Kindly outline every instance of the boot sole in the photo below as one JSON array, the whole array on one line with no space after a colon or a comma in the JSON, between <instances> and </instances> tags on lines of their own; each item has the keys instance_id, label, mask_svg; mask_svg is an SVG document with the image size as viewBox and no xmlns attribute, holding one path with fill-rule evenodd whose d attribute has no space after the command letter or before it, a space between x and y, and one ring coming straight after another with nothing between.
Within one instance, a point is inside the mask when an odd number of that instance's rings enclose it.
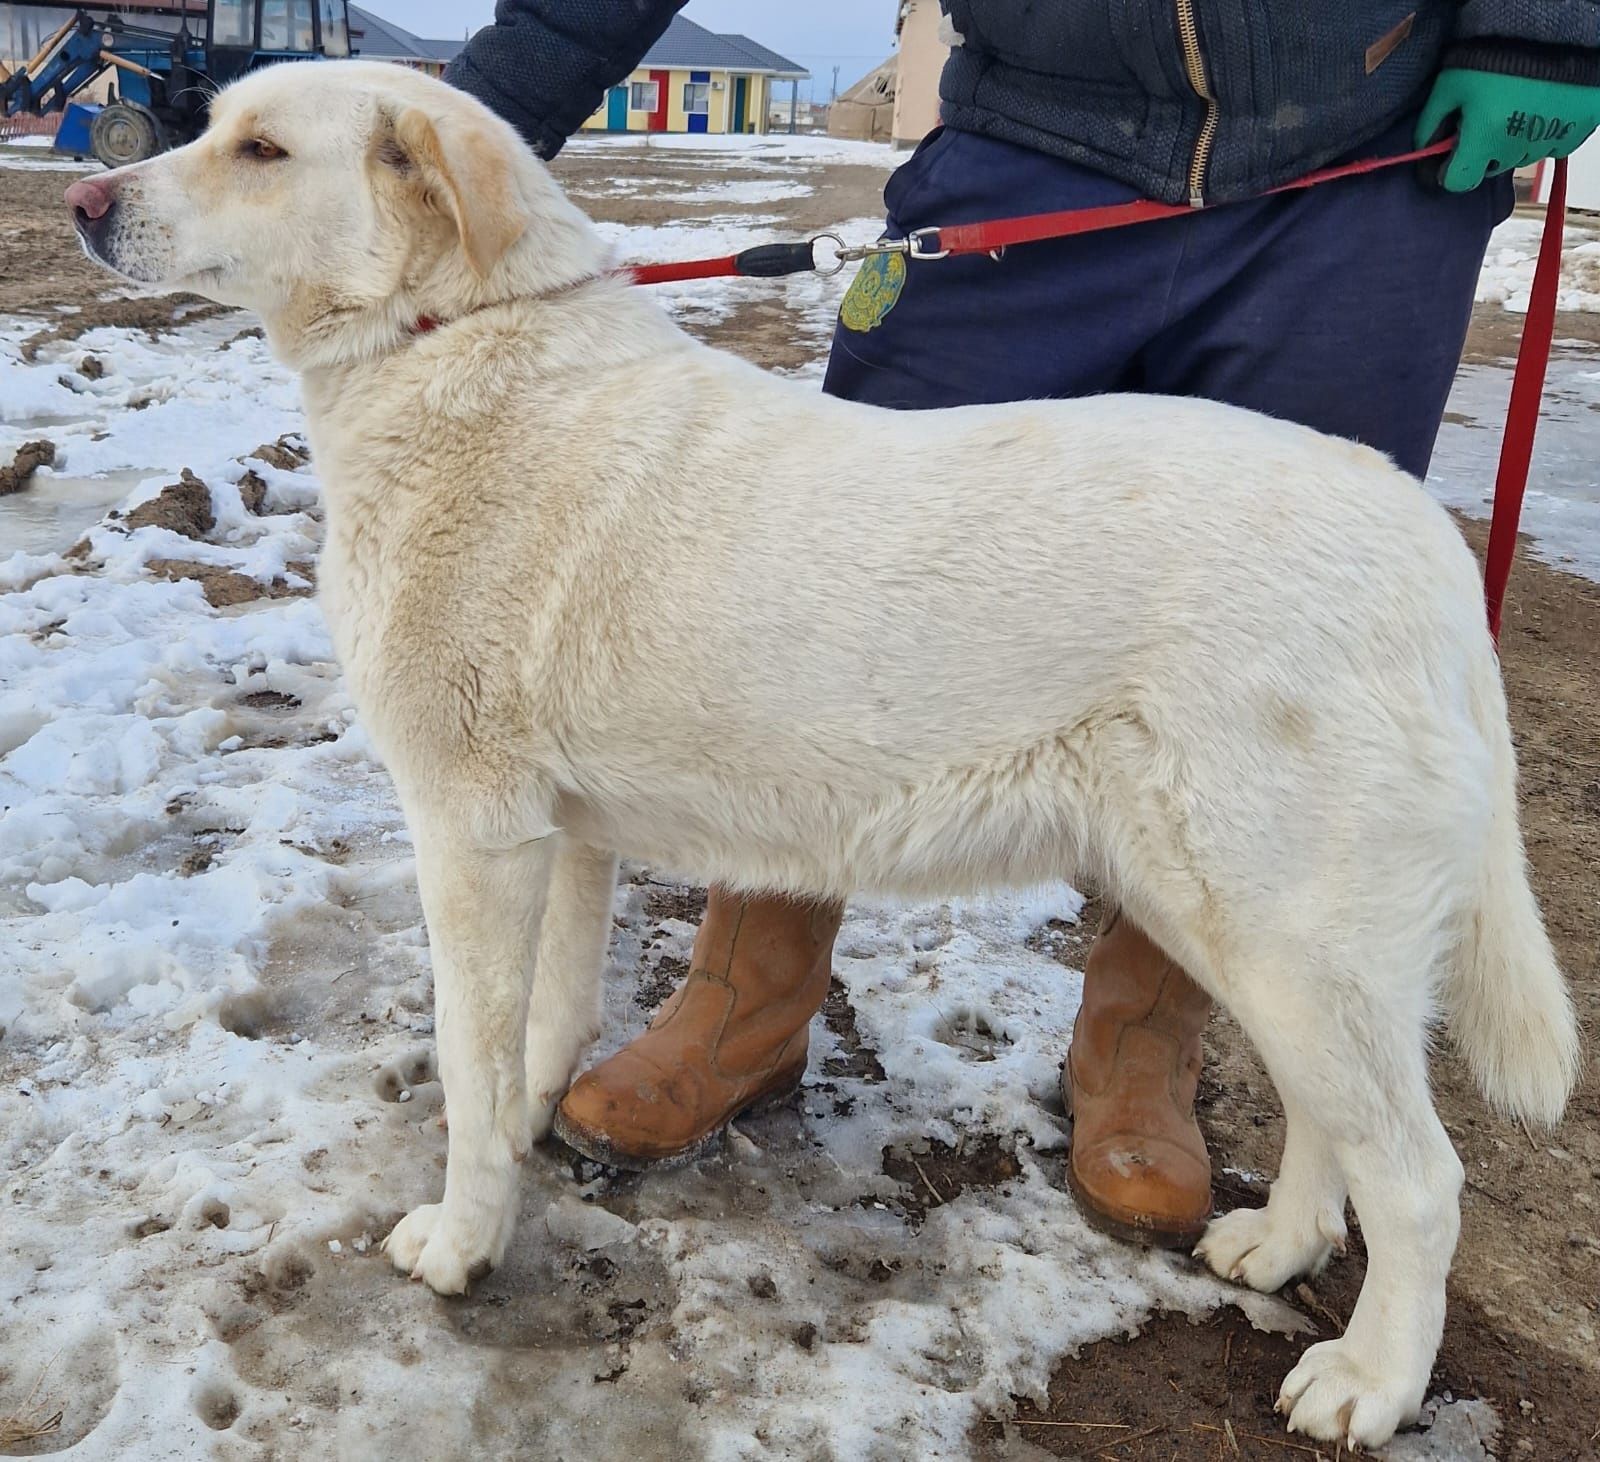
<instances>
[{"instance_id":1,"label":"boot sole","mask_svg":"<svg viewBox=\"0 0 1600 1462\"><path fill-rule=\"evenodd\" d=\"M1156 1225L1132 1215L1120 1215L1106 1210L1080 1183L1072 1164L1072 1139L1075 1135L1069 1056L1063 1066L1060 1082L1060 1094L1069 1120L1073 1121L1073 1134L1069 1139L1066 1172L1068 1186L1083 1217L1096 1230L1133 1245L1171 1250L1193 1250L1208 1225L1213 1195L1208 1193L1208 1216L1193 1223L1173 1226Z\"/></svg>"},{"instance_id":2,"label":"boot sole","mask_svg":"<svg viewBox=\"0 0 1600 1462\"><path fill-rule=\"evenodd\" d=\"M719 1124L685 1147L666 1154L645 1156L623 1150L612 1143L604 1133L570 1122L558 1107L552 1129L555 1136L580 1155L603 1165L631 1172L669 1170L690 1165L722 1140L728 1127L742 1116L756 1114L782 1103L800 1089L806 1071L803 1065L728 1114Z\"/></svg>"}]
</instances>

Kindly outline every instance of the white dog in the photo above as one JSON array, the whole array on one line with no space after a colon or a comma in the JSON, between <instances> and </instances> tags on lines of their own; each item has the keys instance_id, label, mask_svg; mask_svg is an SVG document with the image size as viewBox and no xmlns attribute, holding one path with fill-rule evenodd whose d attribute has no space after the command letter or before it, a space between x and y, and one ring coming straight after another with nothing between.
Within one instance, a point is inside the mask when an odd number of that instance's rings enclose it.
<instances>
[{"instance_id":1,"label":"white dog","mask_svg":"<svg viewBox=\"0 0 1600 1462\"><path fill-rule=\"evenodd\" d=\"M1352 1198L1370 1250L1368 1276L1345 1336L1311 1347L1282 1386L1291 1427L1319 1438L1377 1445L1418 1413L1441 1332L1462 1170L1429 1100L1427 1028L1439 1007L1490 1100L1541 1124L1557 1121L1578 1067L1574 1017L1526 878L1505 705L1473 560L1447 516L1380 454L1253 414L1197 401L1124 396L901 414L833 400L693 342L639 290L608 276L607 249L508 126L446 85L382 64L275 67L223 92L202 140L155 160L76 183L68 194L88 249L124 276L258 310L276 354L299 370L328 507L322 602L358 702L413 828L432 949L450 1152L443 1202L411 1212L386 1241L397 1267L450 1294L503 1255L514 1218L516 1174L593 1036L618 850L736 886L838 898L862 887L927 899L1064 877L1098 882L1238 1019L1269 1066L1289 1120L1281 1173L1266 1208L1217 1218L1198 1250L1215 1271L1268 1291L1326 1262Z\"/></svg>"}]
</instances>

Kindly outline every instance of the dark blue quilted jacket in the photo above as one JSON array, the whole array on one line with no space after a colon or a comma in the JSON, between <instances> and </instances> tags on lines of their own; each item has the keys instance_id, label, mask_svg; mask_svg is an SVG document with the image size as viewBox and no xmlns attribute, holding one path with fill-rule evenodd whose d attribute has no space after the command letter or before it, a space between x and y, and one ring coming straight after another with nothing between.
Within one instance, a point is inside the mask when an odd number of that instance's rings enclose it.
<instances>
[{"instance_id":1,"label":"dark blue quilted jacket","mask_svg":"<svg viewBox=\"0 0 1600 1462\"><path fill-rule=\"evenodd\" d=\"M1088 164L1164 201L1223 201L1260 193L1356 147L1420 106L1428 86L1452 46L1469 54L1473 65L1573 79L1573 51L1600 65L1600 0L941 0L961 39L940 80L945 124L1007 140ZM544 156L552 156L664 30L684 0L497 0L496 22L475 35L445 76L511 120Z\"/></svg>"}]
</instances>

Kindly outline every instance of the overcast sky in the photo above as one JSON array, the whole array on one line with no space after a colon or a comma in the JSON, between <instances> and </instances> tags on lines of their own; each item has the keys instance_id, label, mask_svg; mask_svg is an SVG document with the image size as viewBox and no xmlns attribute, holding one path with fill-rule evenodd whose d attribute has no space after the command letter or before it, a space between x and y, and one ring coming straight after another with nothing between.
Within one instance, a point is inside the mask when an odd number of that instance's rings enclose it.
<instances>
[{"instance_id":1,"label":"overcast sky","mask_svg":"<svg viewBox=\"0 0 1600 1462\"><path fill-rule=\"evenodd\" d=\"M888 56L893 47L897 0L691 0L682 13L702 26L717 32L740 31L811 70L817 99L828 99L834 66L838 66L838 89L843 90ZM456 37L493 19L493 0L361 0L368 9L423 36Z\"/></svg>"}]
</instances>

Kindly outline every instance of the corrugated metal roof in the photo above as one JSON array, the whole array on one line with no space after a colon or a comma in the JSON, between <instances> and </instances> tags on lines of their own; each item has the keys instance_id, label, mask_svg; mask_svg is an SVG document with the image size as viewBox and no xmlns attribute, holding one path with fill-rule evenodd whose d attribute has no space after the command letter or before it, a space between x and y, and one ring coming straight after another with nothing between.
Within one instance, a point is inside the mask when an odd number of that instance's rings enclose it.
<instances>
[{"instance_id":1,"label":"corrugated metal roof","mask_svg":"<svg viewBox=\"0 0 1600 1462\"><path fill-rule=\"evenodd\" d=\"M354 4L348 6L354 51L359 55L371 59L393 59L447 62L457 54L464 43L458 40L428 39L418 37L404 28Z\"/></svg>"},{"instance_id":2,"label":"corrugated metal roof","mask_svg":"<svg viewBox=\"0 0 1600 1462\"><path fill-rule=\"evenodd\" d=\"M806 78L810 73L794 62L740 35L714 33L680 15L674 17L667 30L639 62L641 67L766 72L785 77Z\"/></svg>"}]
</instances>

